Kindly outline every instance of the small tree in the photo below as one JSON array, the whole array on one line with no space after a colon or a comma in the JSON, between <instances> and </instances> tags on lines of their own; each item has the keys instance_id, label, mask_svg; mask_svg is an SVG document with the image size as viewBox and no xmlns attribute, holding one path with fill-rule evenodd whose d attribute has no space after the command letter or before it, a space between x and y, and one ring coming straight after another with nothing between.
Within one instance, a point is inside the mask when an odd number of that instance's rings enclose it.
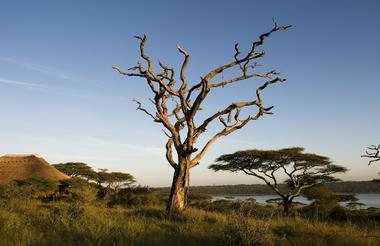
<instances>
[{"instance_id":1,"label":"small tree","mask_svg":"<svg viewBox=\"0 0 380 246\"><path fill-rule=\"evenodd\" d=\"M236 152L232 154L226 154L221 156L216 159L217 164L210 165L209 168L215 171L224 170L234 172L241 171L247 174L258 178L264 181L275 193L281 197L284 213L287 215L294 198L300 196L303 190L314 186L321 183L336 181L339 179L333 178L332 174L345 172L347 169L341 166L335 165L326 157L309 153L304 153L304 148L295 147L276 150L258 150L256 149ZM287 178L285 186L280 187L279 178L284 175Z\"/></svg>"},{"instance_id":2,"label":"small tree","mask_svg":"<svg viewBox=\"0 0 380 246\"><path fill-rule=\"evenodd\" d=\"M95 180L96 176L96 172L89 166L85 163L79 162L67 162L69 163L65 163L55 164L53 165L56 169L72 177L80 177L86 179L87 181L91 180Z\"/></svg>"},{"instance_id":3,"label":"small tree","mask_svg":"<svg viewBox=\"0 0 380 246\"><path fill-rule=\"evenodd\" d=\"M368 158L370 159L368 165L369 165L373 162L375 162L380 161L380 145L376 146L377 145L372 145L368 147L367 146L366 154L361 156L362 157Z\"/></svg>"},{"instance_id":4,"label":"small tree","mask_svg":"<svg viewBox=\"0 0 380 246\"><path fill-rule=\"evenodd\" d=\"M127 173L117 172L106 172L109 170L105 169L100 169L100 172L97 173L97 183L106 187L114 190L115 191L122 187L128 187L132 184L136 182L134 178L131 174Z\"/></svg>"},{"instance_id":5,"label":"small tree","mask_svg":"<svg viewBox=\"0 0 380 246\"><path fill-rule=\"evenodd\" d=\"M259 36L259 41L253 42L249 51L242 57L238 44L235 45L235 53L229 62L212 70L204 76L200 76L200 81L193 84L189 83L185 73L189 62L189 54L177 44L177 49L184 58L179 75L180 82L178 86L175 69L158 62L161 71L155 73L152 59L145 52L146 36L135 36L140 42L140 55L147 67L139 62L127 72L114 65L113 69L125 76L142 78L146 81L154 96L151 100L155 108L153 113L136 100L137 108L152 118L154 122L162 124L165 128L165 133L168 138L166 145L166 159L173 168L174 172L171 191L167 205L168 214L173 210L183 210L186 206L190 180L190 169L197 165L209 149L211 145L221 137L226 136L243 127L250 121L257 120L266 114L270 114L271 107L264 107L261 92L270 85L286 80L278 77L279 72L273 70L261 73L257 72L257 60L266 54L258 49L272 33L287 29L291 26L279 26L274 21L274 27L269 31ZM263 78L267 81L257 88L254 100L233 103L200 121L196 117L204 101L209 94L211 90L224 87L251 78ZM215 119L220 121L224 127L210 138L202 148L196 148L197 141ZM240 113L241 109L251 106L257 107L258 112L243 117ZM224 73L233 68L237 68L237 72L231 72L232 78L224 80ZM217 81L217 75L222 75L222 81ZM177 160L173 155L173 146L177 156Z\"/></svg>"},{"instance_id":6,"label":"small tree","mask_svg":"<svg viewBox=\"0 0 380 246\"><path fill-rule=\"evenodd\" d=\"M346 203L355 202L359 199L353 194L345 194L333 192L330 188L324 184L320 184L307 189L302 193L308 200L312 201L310 205L304 208L304 212L308 212L320 217L327 218L333 214L338 211L342 211L342 207L341 207L340 203Z\"/></svg>"}]
</instances>

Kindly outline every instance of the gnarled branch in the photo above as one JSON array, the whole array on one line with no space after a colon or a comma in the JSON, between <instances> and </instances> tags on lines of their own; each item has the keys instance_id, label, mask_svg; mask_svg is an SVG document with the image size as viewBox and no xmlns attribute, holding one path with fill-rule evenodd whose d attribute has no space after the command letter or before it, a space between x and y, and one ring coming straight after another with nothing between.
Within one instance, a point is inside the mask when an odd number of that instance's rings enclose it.
<instances>
[{"instance_id":1,"label":"gnarled branch","mask_svg":"<svg viewBox=\"0 0 380 246\"><path fill-rule=\"evenodd\" d=\"M146 109L142 107L142 103L135 99L133 99L134 103L135 101L137 105L138 105L136 109L137 110L139 110L143 112L149 116L156 122L161 122L161 121L158 116L156 116L151 113Z\"/></svg>"},{"instance_id":2,"label":"gnarled branch","mask_svg":"<svg viewBox=\"0 0 380 246\"><path fill-rule=\"evenodd\" d=\"M366 154L361 156L361 157L370 158L368 165L369 165L374 162L379 161L380 161L380 145L376 146L377 145L372 145L368 147L367 146Z\"/></svg>"},{"instance_id":3,"label":"gnarled branch","mask_svg":"<svg viewBox=\"0 0 380 246\"><path fill-rule=\"evenodd\" d=\"M160 72L155 72L152 60L145 52L145 47L147 39L146 35L134 37L140 41L140 56L144 62L145 66L138 62L136 66L129 68L128 71L124 71L118 67L113 67L119 74L130 77L140 77L145 79L151 90L154 94L154 98L150 100L154 104L156 112L152 113L143 107L141 103L135 100L138 105L138 110L142 111L149 116L156 122L162 123L165 128L165 135L168 137L166 157L170 165L174 166L182 164L174 161L172 155L172 147L174 146L177 153L181 160L191 160L185 165L195 166L205 154L211 145L219 138L227 135L245 126L248 122L258 119L266 114L271 114L272 107L264 107L261 92L270 85L279 82L285 81L285 79L278 77L280 73L274 70L262 73L256 71L257 64L256 60L264 56L266 52L257 50L272 33L283 30L287 30L291 26L279 26L274 21L274 27L269 31L260 35L258 40L252 43L250 50L242 56L238 44L234 45L235 52L230 62L213 69L204 76L200 78L199 82L191 85L187 79L186 72L189 62L189 55L185 49L177 45L178 52L184 57L180 70L179 77L181 84L176 87L175 69L158 61L159 68ZM251 78L260 78L268 80L263 84L257 88L255 93L256 99L252 101L249 100L231 104L225 108L207 117L197 126L194 119L196 115L201 109L201 105L211 90L217 88L222 88L227 85L239 82ZM217 119L221 121L223 128L209 140L206 144L194 158L192 156L197 150L194 146L200 136L212 122ZM239 68L242 74L217 82L213 81L215 76L233 67ZM255 115L249 115L241 120L241 109L254 105L258 110ZM175 105L169 103L169 98L174 101ZM183 129L187 130L186 134L181 134Z\"/></svg>"},{"instance_id":4,"label":"gnarled branch","mask_svg":"<svg viewBox=\"0 0 380 246\"><path fill-rule=\"evenodd\" d=\"M178 165L173 159L173 154L172 150L173 140L172 138L169 138L166 144L166 159L167 159L169 163L174 169L178 167Z\"/></svg>"}]
</instances>

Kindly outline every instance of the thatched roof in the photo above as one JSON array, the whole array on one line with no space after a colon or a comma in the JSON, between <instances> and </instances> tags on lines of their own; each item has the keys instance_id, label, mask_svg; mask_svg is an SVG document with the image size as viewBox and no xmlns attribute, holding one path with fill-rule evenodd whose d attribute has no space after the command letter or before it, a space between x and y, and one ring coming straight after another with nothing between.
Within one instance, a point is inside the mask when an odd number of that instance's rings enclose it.
<instances>
[{"instance_id":1,"label":"thatched roof","mask_svg":"<svg viewBox=\"0 0 380 246\"><path fill-rule=\"evenodd\" d=\"M29 155L5 155L0 157L0 184L9 182L15 180L25 179L32 176L36 175L48 178L56 181L61 180L68 179L69 177L61 172L51 165L44 159L40 156L35 154Z\"/></svg>"}]
</instances>

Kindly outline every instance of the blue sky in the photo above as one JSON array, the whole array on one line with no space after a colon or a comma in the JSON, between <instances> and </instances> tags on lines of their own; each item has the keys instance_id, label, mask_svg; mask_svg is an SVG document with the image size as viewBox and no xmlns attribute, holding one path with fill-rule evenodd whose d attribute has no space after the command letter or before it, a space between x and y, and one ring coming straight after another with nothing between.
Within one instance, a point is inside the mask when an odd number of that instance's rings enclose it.
<instances>
[{"instance_id":1,"label":"blue sky","mask_svg":"<svg viewBox=\"0 0 380 246\"><path fill-rule=\"evenodd\" d=\"M124 68L133 67L138 59L138 42L131 37L137 34L148 33L147 53L153 58L178 67L182 58L174 47L178 43L191 54L188 75L191 81L195 81L211 69L231 60L236 42L246 51L259 34L272 28L272 16L281 24L294 26L291 30L274 34L265 45L266 57L260 62L264 69L278 69L288 81L274 86L263 93L266 105L274 105L274 115L268 116L221 140L210 150L199 166L192 170L192 185L217 184L258 183L254 178L236 174L211 172L206 168L219 155L243 149L258 148L268 149L303 145L307 151L328 156L338 164L347 166L351 171L341 178L349 180L366 180L374 178L380 167L375 165L368 167L366 161L360 158L365 146L379 143L380 101L379 60L380 22L378 1L162 1L10 1L2 0L0 9L0 153L39 153L52 163L74 161L83 161L94 167L132 173L140 183L155 186L170 185L172 170L163 157L165 140L160 126L135 109L132 99L137 98L147 103L151 94L143 80L121 77L111 69L114 64ZM237 99L252 99L252 93L261 81L251 80L237 85L215 91L206 103L205 113L218 109Z\"/></svg>"}]
</instances>

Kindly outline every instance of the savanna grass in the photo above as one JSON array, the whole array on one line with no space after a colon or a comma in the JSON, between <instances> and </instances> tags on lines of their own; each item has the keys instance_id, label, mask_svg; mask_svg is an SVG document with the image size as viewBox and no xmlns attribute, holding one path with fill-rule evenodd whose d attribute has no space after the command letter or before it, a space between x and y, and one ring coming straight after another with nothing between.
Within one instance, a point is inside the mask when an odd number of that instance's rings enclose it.
<instances>
[{"instance_id":1,"label":"savanna grass","mask_svg":"<svg viewBox=\"0 0 380 246\"><path fill-rule=\"evenodd\" d=\"M239 212L226 214L191 208L183 213L174 215L170 217L166 216L163 206L151 206L132 208L117 206L110 208L101 203L88 203L55 201L47 203L36 200L11 200L1 201L0 218L0 231L1 245L122 245L380 245L380 233L377 227L359 227L353 224L334 224L299 218L281 218L253 219Z\"/></svg>"}]
</instances>

